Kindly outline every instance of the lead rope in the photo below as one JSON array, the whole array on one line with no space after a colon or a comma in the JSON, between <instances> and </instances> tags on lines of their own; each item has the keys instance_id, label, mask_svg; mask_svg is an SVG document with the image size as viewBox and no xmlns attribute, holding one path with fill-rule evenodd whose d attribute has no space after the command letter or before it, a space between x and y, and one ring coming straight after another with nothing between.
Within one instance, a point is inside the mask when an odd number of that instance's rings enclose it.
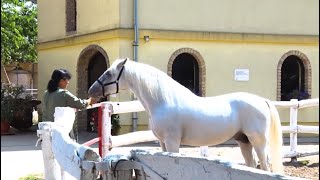
<instances>
[{"instance_id":1,"label":"lead rope","mask_svg":"<svg viewBox=\"0 0 320 180\"><path fill-rule=\"evenodd\" d=\"M79 135L78 137L78 117L77 119L78 113L76 113L75 120L73 125L74 137L75 142L79 142L78 139Z\"/></svg>"},{"instance_id":2,"label":"lead rope","mask_svg":"<svg viewBox=\"0 0 320 180\"><path fill-rule=\"evenodd\" d=\"M37 133L38 139L35 145L36 148L38 145L42 143L42 139L43 141L41 134L42 136L42 131L38 130L37 129Z\"/></svg>"},{"instance_id":3,"label":"lead rope","mask_svg":"<svg viewBox=\"0 0 320 180\"><path fill-rule=\"evenodd\" d=\"M35 145L36 148L40 142L41 144L42 142L42 137L40 136L37 141Z\"/></svg>"}]
</instances>

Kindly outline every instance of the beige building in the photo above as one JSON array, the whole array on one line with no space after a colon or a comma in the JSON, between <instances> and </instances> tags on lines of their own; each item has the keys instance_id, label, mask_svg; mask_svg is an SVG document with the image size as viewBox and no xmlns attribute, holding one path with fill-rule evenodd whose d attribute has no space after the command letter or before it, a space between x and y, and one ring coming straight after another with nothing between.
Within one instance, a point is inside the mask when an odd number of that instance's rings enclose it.
<instances>
[{"instance_id":1,"label":"beige building","mask_svg":"<svg viewBox=\"0 0 320 180\"><path fill-rule=\"evenodd\" d=\"M57 0L53 1L38 1L38 71L39 75L38 96L41 100L52 71L56 68L67 68L74 75L68 87L71 92L82 98L86 98L88 88L115 59L127 57L137 61L155 66L200 96L212 96L239 91L244 91L252 93L274 100L289 100L296 92L301 95L307 93L312 98L319 98L319 1L315 0L306 1L290 0L279 1L275 0L262 1L248 0L241 1L229 0L224 1L212 0L197 1L193 0L186 1L180 0L171 1L167 0L158 1L140 0L97 0L93 1L75 0ZM298 122L305 124L318 124L319 107L299 109ZM133 121L130 114L120 115L121 123L121 133L130 132ZM87 112L79 112L77 116L79 129L85 130L88 123ZM138 113L138 130L148 128L146 113ZM132 96L129 92L123 92L114 97L109 98L113 101L130 101ZM281 120L284 124L289 122L289 110L280 109Z\"/></svg>"},{"instance_id":2,"label":"beige building","mask_svg":"<svg viewBox=\"0 0 320 180\"><path fill-rule=\"evenodd\" d=\"M31 94L35 99L37 99L37 95L38 75L38 68L37 63L24 63L22 62L16 63L17 62L5 65L1 65L1 83L7 84L22 85L25 89L27 94Z\"/></svg>"}]
</instances>

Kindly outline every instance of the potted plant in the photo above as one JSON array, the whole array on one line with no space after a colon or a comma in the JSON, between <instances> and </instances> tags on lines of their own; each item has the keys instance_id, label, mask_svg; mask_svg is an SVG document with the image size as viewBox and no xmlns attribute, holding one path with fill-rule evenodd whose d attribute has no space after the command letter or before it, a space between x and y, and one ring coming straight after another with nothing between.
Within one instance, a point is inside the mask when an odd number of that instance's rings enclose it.
<instances>
[{"instance_id":1,"label":"potted plant","mask_svg":"<svg viewBox=\"0 0 320 180\"><path fill-rule=\"evenodd\" d=\"M88 131L91 132L97 132L98 130L98 111L95 109L90 109L86 112L88 113L89 122L87 128Z\"/></svg>"},{"instance_id":2,"label":"potted plant","mask_svg":"<svg viewBox=\"0 0 320 180\"><path fill-rule=\"evenodd\" d=\"M3 86L2 85L1 92L1 134L8 133L10 126L11 120L12 122L13 114L11 109L12 105L12 101L10 100L12 97L9 93L8 89Z\"/></svg>"},{"instance_id":3,"label":"potted plant","mask_svg":"<svg viewBox=\"0 0 320 180\"><path fill-rule=\"evenodd\" d=\"M21 85L16 86L11 84L2 84L1 91L1 122L6 122L13 127L20 130L30 128L32 125L32 113L36 106L41 103L41 101L32 99L31 95L25 93L25 88Z\"/></svg>"},{"instance_id":4,"label":"potted plant","mask_svg":"<svg viewBox=\"0 0 320 180\"><path fill-rule=\"evenodd\" d=\"M111 135L118 135L119 133L120 127L121 129L119 115L117 114L112 114L111 119Z\"/></svg>"},{"instance_id":5,"label":"potted plant","mask_svg":"<svg viewBox=\"0 0 320 180\"><path fill-rule=\"evenodd\" d=\"M97 132L98 130L98 113L97 111L93 111L89 113L89 118L88 131L91 132ZM120 122L119 115L117 114L112 114L111 119L111 135L117 135L119 134L120 126Z\"/></svg>"}]
</instances>

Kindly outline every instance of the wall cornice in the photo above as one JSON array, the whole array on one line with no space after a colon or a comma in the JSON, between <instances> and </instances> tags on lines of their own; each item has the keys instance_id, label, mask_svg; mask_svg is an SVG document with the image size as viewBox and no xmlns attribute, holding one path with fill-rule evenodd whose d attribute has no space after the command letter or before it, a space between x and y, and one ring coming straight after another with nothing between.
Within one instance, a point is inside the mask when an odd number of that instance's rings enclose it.
<instances>
[{"instance_id":1,"label":"wall cornice","mask_svg":"<svg viewBox=\"0 0 320 180\"><path fill-rule=\"evenodd\" d=\"M139 37L141 40L145 36L149 36L151 40L154 39L170 40L193 41L210 41L228 43L247 43L270 44L283 44L300 45L319 46L319 36L315 35L292 35L258 34L236 33L214 32L206 32L184 31L161 30L139 29ZM61 47L66 46L71 46L76 44L89 43L104 40L117 38L132 39L132 41L134 37L134 33L132 29L117 28L119 29L114 29L102 31L94 33L79 35L71 35L64 38L50 41L42 42L38 42L37 47L38 50L42 50Z\"/></svg>"}]
</instances>

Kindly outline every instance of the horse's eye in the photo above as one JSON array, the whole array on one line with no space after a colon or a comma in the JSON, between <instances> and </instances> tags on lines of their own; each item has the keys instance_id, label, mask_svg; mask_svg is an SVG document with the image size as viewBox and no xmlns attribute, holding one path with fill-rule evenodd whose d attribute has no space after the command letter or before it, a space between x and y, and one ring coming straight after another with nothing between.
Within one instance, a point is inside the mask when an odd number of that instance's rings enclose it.
<instances>
[{"instance_id":1,"label":"horse's eye","mask_svg":"<svg viewBox=\"0 0 320 180\"><path fill-rule=\"evenodd\" d=\"M109 72L108 72L105 74L106 78L110 78L111 77L111 73Z\"/></svg>"}]
</instances>

